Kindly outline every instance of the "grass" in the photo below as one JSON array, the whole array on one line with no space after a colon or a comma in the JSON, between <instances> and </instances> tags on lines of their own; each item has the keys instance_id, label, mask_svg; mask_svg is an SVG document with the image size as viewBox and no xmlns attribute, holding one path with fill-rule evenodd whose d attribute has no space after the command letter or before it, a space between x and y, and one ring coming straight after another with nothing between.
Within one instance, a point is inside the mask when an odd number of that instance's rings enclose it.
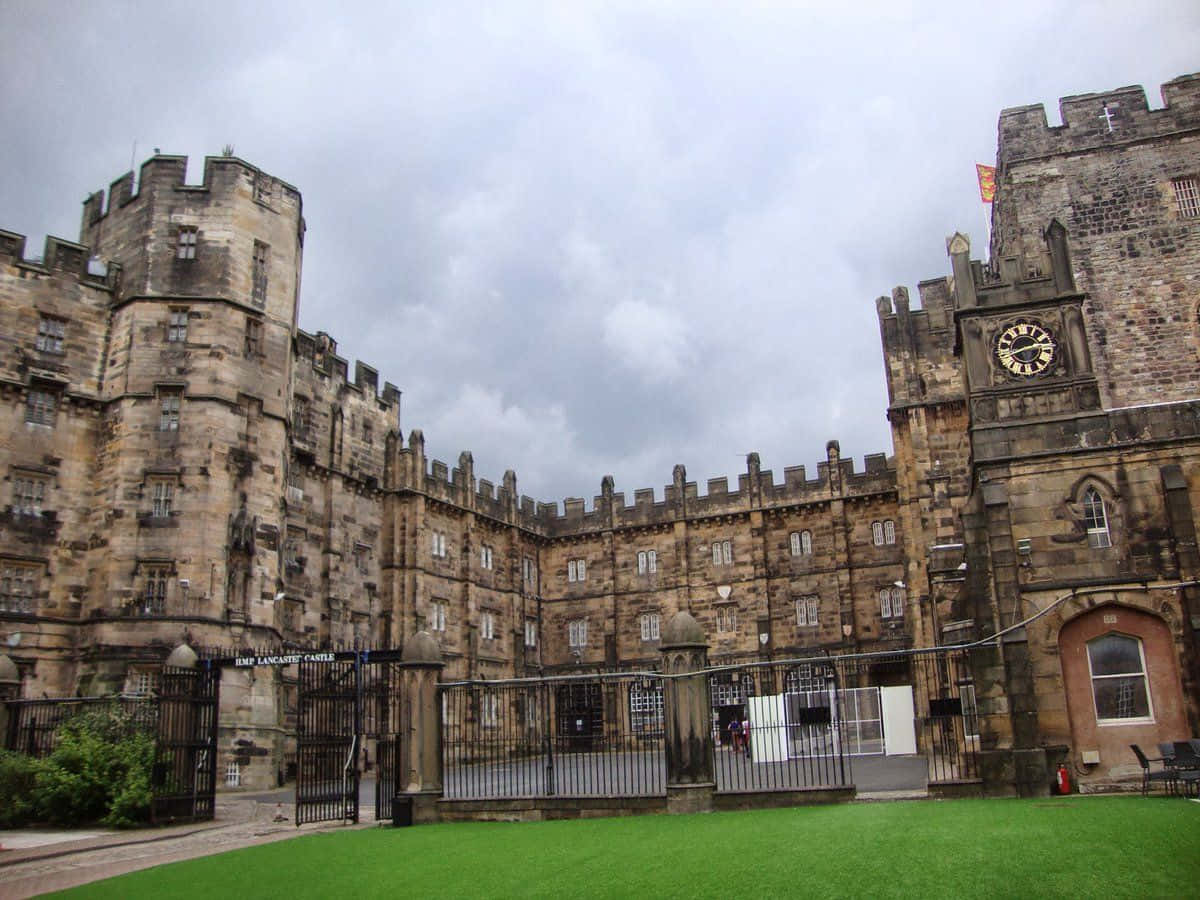
<instances>
[{"instance_id":1,"label":"grass","mask_svg":"<svg viewBox=\"0 0 1200 900\"><path fill-rule=\"evenodd\" d=\"M515 824L471 823L319 834L151 869L88 885L61 895L93 898L178 897L423 897L725 897L1200 897L1200 805L1173 798L1074 797L1036 800L964 800L842 805L675 817L663 816Z\"/></svg>"}]
</instances>

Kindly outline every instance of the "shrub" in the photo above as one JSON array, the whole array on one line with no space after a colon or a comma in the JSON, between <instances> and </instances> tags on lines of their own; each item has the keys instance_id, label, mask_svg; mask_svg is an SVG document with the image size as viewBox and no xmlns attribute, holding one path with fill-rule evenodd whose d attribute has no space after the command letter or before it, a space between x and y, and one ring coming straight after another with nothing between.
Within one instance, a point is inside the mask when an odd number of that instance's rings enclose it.
<instances>
[{"instance_id":1,"label":"shrub","mask_svg":"<svg viewBox=\"0 0 1200 900\"><path fill-rule=\"evenodd\" d=\"M40 766L39 761L26 755L0 750L0 828L22 827L31 823L34 817L35 807L35 789L37 776Z\"/></svg>"},{"instance_id":2,"label":"shrub","mask_svg":"<svg viewBox=\"0 0 1200 900\"><path fill-rule=\"evenodd\" d=\"M155 745L153 736L140 728L125 711L115 705L81 713L60 726L58 746L42 763L37 774L35 794L38 815L52 824L70 826L97 822L112 827L128 827L148 820L151 802L150 775L154 760Z\"/></svg>"}]
</instances>

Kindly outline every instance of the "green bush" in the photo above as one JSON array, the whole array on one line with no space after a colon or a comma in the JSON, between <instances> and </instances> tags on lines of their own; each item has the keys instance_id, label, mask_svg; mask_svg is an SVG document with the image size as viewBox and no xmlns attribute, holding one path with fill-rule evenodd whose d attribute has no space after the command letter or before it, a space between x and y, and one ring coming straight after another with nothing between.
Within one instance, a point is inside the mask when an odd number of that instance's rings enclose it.
<instances>
[{"instance_id":1,"label":"green bush","mask_svg":"<svg viewBox=\"0 0 1200 900\"><path fill-rule=\"evenodd\" d=\"M97 822L110 827L128 827L148 821L152 796L150 778L155 749L153 736L140 729L127 712L115 706L82 712L59 727L58 746L38 767L34 797L38 816L54 825L73 826Z\"/></svg>"},{"instance_id":2,"label":"green bush","mask_svg":"<svg viewBox=\"0 0 1200 900\"><path fill-rule=\"evenodd\" d=\"M35 810L35 787L40 764L36 759L9 751L0 750L0 828L12 828L25 826L33 822Z\"/></svg>"}]
</instances>

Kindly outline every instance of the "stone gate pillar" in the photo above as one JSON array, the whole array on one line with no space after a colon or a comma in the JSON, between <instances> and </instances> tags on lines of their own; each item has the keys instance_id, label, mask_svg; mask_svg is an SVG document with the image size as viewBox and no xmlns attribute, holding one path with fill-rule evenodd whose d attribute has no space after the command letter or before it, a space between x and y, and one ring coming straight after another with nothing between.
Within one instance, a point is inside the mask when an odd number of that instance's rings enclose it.
<instances>
[{"instance_id":1,"label":"stone gate pillar","mask_svg":"<svg viewBox=\"0 0 1200 900\"><path fill-rule=\"evenodd\" d=\"M437 822L437 800L442 796L442 763L441 710L437 687L444 664L440 650L434 638L427 631L420 631L408 638L403 647L400 666L402 670L400 708L400 745L395 774L396 800L406 800L412 803L412 822L417 823Z\"/></svg>"},{"instance_id":2,"label":"stone gate pillar","mask_svg":"<svg viewBox=\"0 0 1200 900\"><path fill-rule=\"evenodd\" d=\"M711 812L715 783L713 775L713 741L710 696L706 669L708 646L702 629L689 612L681 611L674 615L663 630L660 647L664 680L664 715L667 780L668 813Z\"/></svg>"}]
</instances>

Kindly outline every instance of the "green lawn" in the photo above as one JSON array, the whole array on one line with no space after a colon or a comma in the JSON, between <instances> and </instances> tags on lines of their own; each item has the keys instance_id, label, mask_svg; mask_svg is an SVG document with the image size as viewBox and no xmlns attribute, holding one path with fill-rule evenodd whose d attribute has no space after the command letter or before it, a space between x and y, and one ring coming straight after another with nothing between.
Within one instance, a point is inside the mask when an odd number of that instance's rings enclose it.
<instances>
[{"instance_id":1,"label":"green lawn","mask_svg":"<svg viewBox=\"0 0 1200 900\"><path fill-rule=\"evenodd\" d=\"M473 823L320 834L153 869L82 887L61 896L112 897L294 898L311 897L625 897L629 896L755 898L764 896L963 897L1200 897L1200 805L1176 798L1126 796L1023 800L962 800L843 805L676 817L661 816L517 824Z\"/></svg>"}]
</instances>

